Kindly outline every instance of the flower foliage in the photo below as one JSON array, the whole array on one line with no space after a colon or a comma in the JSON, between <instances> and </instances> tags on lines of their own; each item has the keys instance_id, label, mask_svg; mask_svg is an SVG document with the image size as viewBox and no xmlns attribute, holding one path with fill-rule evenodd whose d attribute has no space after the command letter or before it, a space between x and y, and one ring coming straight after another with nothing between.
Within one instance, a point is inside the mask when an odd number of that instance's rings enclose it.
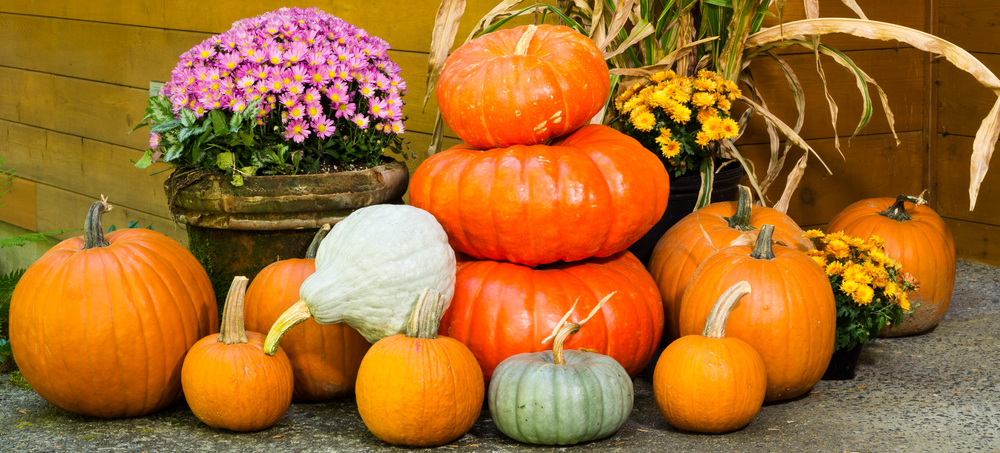
<instances>
[{"instance_id":1,"label":"flower foliage","mask_svg":"<svg viewBox=\"0 0 1000 453\"><path fill-rule=\"evenodd\" d=\"M702 70L694 77L680 76L671 70L654 73L644 81L634 84L615 98L614 106L621 115L620 120L623 132L635 138L646 148L661 155L675 175L679 176L689 170L697 170L705 159L713 156L717 149L716 142L736 138L739 134L739 124L729 116L732 102L740 97L740 90L734 82L723 80L715 71Z\"/></svg>"},{"instance_id":2,"label":"flower foliage","mask_svg":"<svg viewBox=\"0 0 1000 453\"><path fill-rule=\"evenodd\" d=\"M144 167L160 159L176 165L223 169L234 173L234 184L241 174L291 174L316 171L322 162L377 165L385 151L402 152L403 143L400 136L404 131L401 97L407 93L406 83L400 76L400 68L388 58L389 44L357 27L315 8L284 8L236 22L228 32L211 37L183 54L159 96L151 97L141 126L150 126L150 148L136 166Z\"/></svg>"},{"instance_id":3,"label":"flower foliage","mask_svg":"<svg viewBox=\"0 0 1000 453\"><path fill-rule=\"evenodd\" d=\"M916 307L912 307L906 293L917 290L917 283L911 274L902 272L900 264L886 255L883 240L874 234L865 240L839 233L825 234L817 230L810 230L805 233L818 249L809 252L810 256L825 269L832 285L837 307L837 322L835 350L850 349L875 337L883 327L896 324L902 320L904 314L911 314Z\"/></svg>"}]
</instances>

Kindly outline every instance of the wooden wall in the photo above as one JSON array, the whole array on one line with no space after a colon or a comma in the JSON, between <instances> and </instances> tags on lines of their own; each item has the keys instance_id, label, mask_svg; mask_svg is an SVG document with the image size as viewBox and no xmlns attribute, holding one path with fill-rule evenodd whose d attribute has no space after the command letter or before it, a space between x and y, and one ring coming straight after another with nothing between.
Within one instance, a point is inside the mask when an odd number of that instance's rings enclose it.
<instances>
[{"instance_id":1,"label":"wooden wall","mask_svg":"<svg viewBox=\"0 0 1000 453\"><path fill-rule=\"evenodd\" d=\"M227 30L234 21L285 6L316 6L387 40L409 86L406 139L421 158L425 157L436 105L433 101L421 112L430 35L438 1L312 1L262 0L85 2L77 0L0 1L0 111L0 154L19 176L12 191L0 201L0 221L36 232L80 227L87 207L104 193L116 207L104 222L123 226L133 219L186 243L184 229L168 220L162 185L167 173L152 174L166 167L136 170L129 161L139 157L147 139L144 131L125 136L142 116L151 81L166 81L180 54L212 35ZM834 173L829 175L814 157L789 212L801 225L820 226L848 203L864 197L917 193L930 186L933 206L947 218L959 242L960 258L1000 265L1000 205L990 199L1000 195L1000 178L993 169L984 182L977 211L968 212L968 163L974 131L996 97L969 76L904 45L834 36L823 41L843 50L884 87L890 100L901 145L895 145L879 104L870 123L859 136L851 138L861 107L853 78L828 59L823 61L830 87L841 110L835 133L810 52L791 48L783 54L807 87L807 121L803 133ZM991 0L901 0L894 2L860 1L870 18L939 33L975 52L992 70L1000 72L999 39L993 29L1000 18ZM753 68L758 83L766 87L768 105L788 122L794 122L794 109L778 67L762 59ZM741 142L746 152L766 160L766 135L759 123ZM494 6L495 0L469 0L459 41L469 34L473 21ZM823 1L821 15L851 17L851 13L837 1ZM786 20L802 16L795 2L787 2ZM843 159L833 146L834 134L840 137ZM409 161L411 170L420 162Z\"/></svg>"}]
</instances>

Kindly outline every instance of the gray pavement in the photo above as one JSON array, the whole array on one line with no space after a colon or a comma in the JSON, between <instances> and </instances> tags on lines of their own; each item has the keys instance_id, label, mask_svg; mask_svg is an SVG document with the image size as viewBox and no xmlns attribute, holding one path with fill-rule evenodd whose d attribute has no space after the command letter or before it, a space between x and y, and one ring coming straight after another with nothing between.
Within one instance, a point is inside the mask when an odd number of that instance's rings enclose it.
<instances>
[{"instance_id":1,"label":"gray pavement","mask_svg":"<svg viewBox=\"0 0 1000 453\"><path fill-rule=\"evenodd\" d=\"M656 451L691 452L931 452L1000 451L1000 344L997 340L1000 323L1000 268L959 262L955 293L948 313L936 329L920 336L877 340L868 344L862 354L857 379L849 381L821 381L810 393L794 400L766 405L745 429L721 435L683 433L670 426L657 411L651 388L652 365L635 379L636 399L633 414L623 428L610 438L569 447L536 447L512 441L496 429L486 408L470 432L448 445L428 450L497 452L585 450L635 452ZM33 393L8 385L4 376L0 385L0 451L57 452L157 452L184 451L255 452L284 451L311 452L404 450L382 442L369 433L357 412L353 396L318 404L295 404L275 427L257 433L241 434L215 430L199 422L182 401L157 414L132 419L108 420L78 416L53 407Z\"/></svg>"}]
</instances>

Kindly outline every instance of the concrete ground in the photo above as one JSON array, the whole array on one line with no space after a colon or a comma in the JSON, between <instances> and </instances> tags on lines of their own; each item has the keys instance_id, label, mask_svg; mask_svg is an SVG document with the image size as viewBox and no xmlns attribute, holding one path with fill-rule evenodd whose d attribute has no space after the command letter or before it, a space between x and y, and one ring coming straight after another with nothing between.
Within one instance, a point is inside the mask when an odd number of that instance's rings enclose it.
<instances>
[{"instance_id":1,"label":"concrete ground","mask_svg":"<svg viewBox=\"0 0 1000 453\"><path fill-rule=\"evenodd\" d=\"M849 381L821 381L811 392L795 400L765 405L747 428L720 436L680 432L669 425L657 410L651 390L652 365L635 380L636 395L634 411L626 424L612 437L567 448L575 450L703 452L931 452L1000 451L1000 344L997 340L1000 323L1000 268L959 262L955 293L947 314L935 331L914 337L876 340L863 350L856 379ZM179 451L264 452L388 451L401 449L378 440L364 427L352 396L324 404L295 404L276 426L258 433L240 434L215 430L198 421L183 402L151 416L120 420L107 420L79 416L54 408L32 392L10 386L4 376L0 388L0 451L55 452L156 452ZM519 443L498 432L486 408L470 433L434 451L562 451L564 447L538 447Z\"/></svg>"}]
</instances>

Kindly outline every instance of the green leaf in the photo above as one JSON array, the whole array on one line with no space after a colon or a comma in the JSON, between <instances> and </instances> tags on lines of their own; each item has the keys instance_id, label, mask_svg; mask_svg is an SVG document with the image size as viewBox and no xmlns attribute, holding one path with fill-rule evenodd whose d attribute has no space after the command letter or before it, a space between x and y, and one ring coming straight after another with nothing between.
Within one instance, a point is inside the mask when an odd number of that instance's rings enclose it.
<instances>
[{"instance_id":1,"label":"green leaf","mask_svg":"<svg viewBox=\"0 0 1000 453\"><path fill-rule=\"evenodd\" d=\"M183 150L183 146L179 144L174 144L169 147L165 156L163 160L166 162L172 161L180 156Z\"/></svg>"},{"instance_id":2,"label":"green leaf","mask_svg":"<svg viewBox=\"0 0 1000 453\"><path fill-rule=\"evenodd\" d=\"M80 230L78 229L71 229L67 230L63 230L39 233L33 233L21 235L0 239L0 248L24 246L28 242L43 242L54 236L65 233Z\"/></svg>"},{"instance_id":3,"label":"green leaf","mask_svg":"<svg viewBox=\"0 0 1000 453\"><path fill-rule=\"evenodd\" d=\"M242 168L241 167L240 172L248 176L255 176L258 169L256 166L247 166Z\"/></svg>"},{"instance_id":4,"label":"green leaf","mask_svg":"<svg viewBox=\"0 0 1000 453\"><path fill-rule=\"evenodd\" d=\"M219 136L227 135L230 132L227 126L225 117L221 110L212 110L209 115L212 124L214 129L215 134Z\"/></svg>"},{"instance_id":5,"label":"green leaf","mask_svg":"<svg viewBox=\"0 0 1000 453\"><path fill-rule=\"evenodd\" d=\"M152 151L147 149L139 160L139 161L135 162L135 167L142 169L147 168L152 162Z\"/></svg>"},{"instance_id":6,"label":"green leaf","mask_svg":"<svg viewBox=\"0 0 1000 453\"><path fill-rule=\"evenodd\" d=\"M155 97L149 98L147 111L149 115L156 124L161 124L174 119L174 115L172 109L172 104L166 96L161 95Z\"/></svg>"},{"instance_id":7,"label":"green leaf","mask_svg":"<svg viewBox=\"0 0 1000 453\"><path fill-rule=\"evenodd\" d=\"M181 126L182 124L181 122L175 119L171 119L163 123L157 124L150 128L150 133L160 133L167 132Z\"/></svg>"},{"instance_id":8,"label":"green leaf","mask_svg":"<svg viewBox=\"0 0 1000 453\"><path fill-rule=\"evenodd\" d=\"M178 136L178 141L182 142L184 141L196 133L194 129L190 127L185 127L180 129Z\"/></svg>"},{"instance_id":9,"label":"green leaf","mask_svg":"<svg viewBox=\"0 0 1000 453\"><path fill-rule=\"evenodd\" d=\"M216 158L216 166L220 169L227 169L233 167L235 164L235 155L231 152L224 152L218 154Z\"/></svg>"},{"instance_id":10,"label":"green leaf","mask_svg":"<svg viewBox=\"0 0 1000 453\"><path fill-rule=\"evenodd\" d=\"M234 172L233 177L231 182L233 186L239 187L243 185L243 179L240 173L238 172Z\"/></svg>"}]
</instances>

